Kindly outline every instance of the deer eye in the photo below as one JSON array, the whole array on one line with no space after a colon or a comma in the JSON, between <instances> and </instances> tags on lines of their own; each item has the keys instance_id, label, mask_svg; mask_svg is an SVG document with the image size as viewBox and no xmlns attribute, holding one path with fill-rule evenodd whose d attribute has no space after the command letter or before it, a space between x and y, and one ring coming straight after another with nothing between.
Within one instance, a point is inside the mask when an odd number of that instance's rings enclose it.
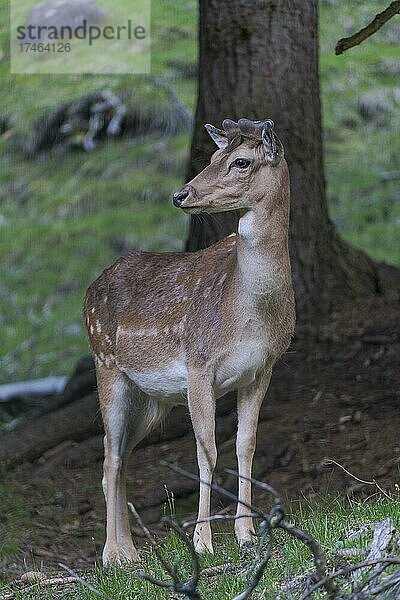
<instances>
[{"instance_id":1,"label":"deer eye","mask_svg":"<svg viewBox=\"0 0 400 600\"><path fill-rule=\"evenodd\" d=\"M250 164L250 160L242 158L238 158L233 162L233 166L243 169L249 166Z\"/></svg>"}]
</instances>

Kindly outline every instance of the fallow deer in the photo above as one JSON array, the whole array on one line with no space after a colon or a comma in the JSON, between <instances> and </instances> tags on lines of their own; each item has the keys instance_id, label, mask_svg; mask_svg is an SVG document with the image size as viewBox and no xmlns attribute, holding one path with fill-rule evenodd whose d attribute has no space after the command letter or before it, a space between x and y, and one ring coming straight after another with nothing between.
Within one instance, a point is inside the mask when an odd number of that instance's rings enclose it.
<instances>
[{"instance_id":1,"label":"fallow deer","mask_svg":"<svg viewBox=\"0 0 400 600\"><path fill-rule=\"evenodd\" d=\"M200 479L198 521L209 517L211 481L217 458L215 438L215 401L230 391L237 390L238 427L236 447L239 475L237 516L249 512L240 502L251 503L251 473L260 406L268 388L273 365L289 345L295 322L294 302L288 247L289 198L289 176L282 145L273 130L273 121L241 119L237 122L226 119L221 130L207 124L206 129L218 147L208 166L173 196L173 204L188 214L241 210L237 232L203 250L191 253L151 253L134 251L120 258L91 285L86 293L84 311L91 346L95 360L99 396L105 431L105 452L103 486L107 511L107 537L103 553L104 563L139 559L132 540L128 518L126 491L126 474L128 458L133 448L178 404L188 404L195 436ZM213 551L210 522L197 523L194 534L196 552ZM251 518L235 519L235 532L239 544L250 544L254 534Z\"/></svg>"}]
</instances>

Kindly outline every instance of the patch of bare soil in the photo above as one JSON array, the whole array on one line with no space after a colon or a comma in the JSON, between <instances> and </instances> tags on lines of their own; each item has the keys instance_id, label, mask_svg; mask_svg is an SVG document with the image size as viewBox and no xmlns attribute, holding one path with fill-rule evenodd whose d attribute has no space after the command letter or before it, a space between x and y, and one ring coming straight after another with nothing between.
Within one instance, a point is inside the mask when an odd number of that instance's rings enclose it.
<instances>
[{"instance_id":1,"label":"patch of bare soil","mask_svg":"<svg viewBox=\"0 0 400 600\"><path fill-rule=\"evenodd\" d=\"M275 368L272 384L261 412L254 472L256 477L268 482L289 498L323 496L333 493L373 495L377 492L376 486L356 480L327 459L335 460L362 480L375 481L383 488L390 489L399 482L400 448L399 434L400 372L399 368L400 326L397 309L375 301L355 308L345 321L334 317L317 331L303 327L299 330L292 347ZM10 576L20 573L36 565L54 565L60 560L76 568L87 567L100 557L104 534L104 507L101 487L102 455L102 432L94 395L90 394L85 401L79 399L1 438L0 462L7 467L6 479L21 490L29 512L32 528L25 532L17 558L3 560L2 570ZM197 484L176 474L160 463L164 461L177 463L183 468L196 473L195 448L187 412L180 407L171 414L162 431L155 433L134 451L129 472L128 496L155 532L163 533L163 526L158 523L169 493L174 493L178 515L187 516L194 511ZM219 458L216 477L218 482L235 490L235 479L224 472L224 466L235 467L235 439L236 415L234 398L226 398L219 402L217 424ZM215 496L214 507L220 510L223 499ZM262 505L268 502L261 494L256 500ZM140 544L140 532L133 526L133 530Z\"/></svg>"}]
</instances>

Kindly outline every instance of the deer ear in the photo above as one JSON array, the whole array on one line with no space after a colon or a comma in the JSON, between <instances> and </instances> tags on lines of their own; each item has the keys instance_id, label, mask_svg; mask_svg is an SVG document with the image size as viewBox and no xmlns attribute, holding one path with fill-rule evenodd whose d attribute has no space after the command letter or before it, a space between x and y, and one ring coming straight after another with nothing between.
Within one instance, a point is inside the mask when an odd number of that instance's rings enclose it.
<instances>
[{"instance_id":1,"label":"deer ear","mask_svg":"<svg viewBox=\"0 0 400 600\"><path fill-rule=\"evenodd\" d=\"M265 156L267 163L273 166L277 166L280 162L283 157L283 147L279 139L275 134L273 130L273 121L267 121L262 131L262 140L264 148Z\"/></svg>"},{"instance_id":2,"label":"deer ear","mask_svg":"<svg viewBox=\"0 0 400 600\"><path fill-rule=\"evenodd\" d=\"M213 140L220 149L225 149L228 145L228 138L226 132L222 130L217 128L210 124L206 124L205 127L208 133Z\"/></svg>"}]
</instances>

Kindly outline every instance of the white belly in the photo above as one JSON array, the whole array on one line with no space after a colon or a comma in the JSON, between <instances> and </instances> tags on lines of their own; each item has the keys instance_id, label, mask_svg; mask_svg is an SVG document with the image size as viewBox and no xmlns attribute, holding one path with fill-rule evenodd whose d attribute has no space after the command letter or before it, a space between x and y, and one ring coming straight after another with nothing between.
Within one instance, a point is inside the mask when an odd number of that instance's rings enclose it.
<instances>
[{"instance_id":1,"label":"white belly","mask_svg":"<svg viewBox=\"0 0 400 600\"><path fill-rule=\"evenodd\" d=\"M213 373L213 385L217 398L227 392L250 384L254 381L259 370L264 366L268 356L265 340L256 337L252 339L247 338L239 341L221 354L215 364L209 364L209 373ZM141 391L150 396L179 403L187 397L188 372L184 359L177 359L162 367L149 370L137 369L119 364L118 366Z\"/></svg>"},{"instance_id":2,"label":"white belly","mask_svg":"<svg viewBox=\"0 0 400 600\"><path fill-rule=\"evenodd\" d=\"M173 361L168 365L158 369L152 370L138 370L128 367L120 367L121 369L138 388L146 394L153 397L166 398L174 398L186 395L187 385L187 368L184 362L178 361Z\"/></svg>"},{"instance_id":3,"label":"white belly","mask_svg":"<svg viewBox=\"0 0 400 600\"><path fill-rule=\"evenodd\" d=\"M267 349L265 343L259 339L255 338L239 342L223 357L216 370L215 383L216 390L227 391L250 384L254 381L259 370L265 365L267 358Z\"/></svg>"}]
</instances>

